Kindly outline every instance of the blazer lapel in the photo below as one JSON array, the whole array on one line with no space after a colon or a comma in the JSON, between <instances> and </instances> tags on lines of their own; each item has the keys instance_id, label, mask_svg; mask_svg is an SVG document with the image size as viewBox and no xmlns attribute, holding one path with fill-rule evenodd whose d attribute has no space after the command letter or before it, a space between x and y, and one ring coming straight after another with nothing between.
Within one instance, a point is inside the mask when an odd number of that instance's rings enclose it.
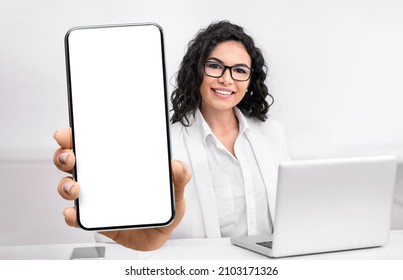
<instances>
[{"instance_id":1,"label":"blazer lapel","mask_svg":"<svg viewBox=\"0 0 403 280\"><path fill-rule=\"evenodd\" d=\"M274 225L275 212L275 208L277 192L277 179L278 165L272 160L274 153L272 150L272 145L271 141L263 136L261 132L259 127L253 127L247 135L248 139L250 143L259 167L261 172L262 177L266 188L266 193L268 201L270 214L273 223ZM255 125L251 122L249 123L250 127Z\"/></svg>"},{"instance_id":2,"label":"blazer lapel","mask_svg":"<svg viewBox=\"0 0 403 280\"><path fill-rule=\"evenodd\" d=\"M217 238L221 237L215 195L211 183L211 178L208 165L207 157L205 151L202 147L204 145L199 132L193 124L192 126L185 128L184 135L185 144L188 152L193 173L193 177L199 198L201 207L206 234L208 238Z\"/></svg>"}]
</instances>

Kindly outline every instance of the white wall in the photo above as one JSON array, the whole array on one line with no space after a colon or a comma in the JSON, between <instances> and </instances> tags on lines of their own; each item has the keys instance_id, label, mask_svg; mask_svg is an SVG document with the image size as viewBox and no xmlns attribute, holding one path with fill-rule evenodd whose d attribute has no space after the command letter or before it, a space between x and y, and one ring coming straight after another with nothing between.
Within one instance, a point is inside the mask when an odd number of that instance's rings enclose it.
<instances>
[{"instance_id":1,"label":"white wall","mask_svg":"<svg viewBox=\"0 0 403 280\"><path fill-rule=\"evenodd\" d=\"M403 101L403 81L402 77L403 54L403 2L398 0L344 0L324 1L318 0L214 1L114 0L61 1L49 0L0 0L0 190L0 244L61 243L89 239L90 234L64 227L61 212L66 203L57 196L55 188L62 173L54 169L51 163L53 151L56 147L51 135L58 128L68 126L67 103L63 41L65 32L73 26L114 23L157 22L164 28L168 77L173 77L183 55L187 43L199 29L214 20L227 19L244 26L266 55L270 70L268 85L276 100L271 114L285 123L291 153L294 158L316 158L320 157L393 153L403 159L403 110L399 109Z\"/></svg>"}]
</instances>

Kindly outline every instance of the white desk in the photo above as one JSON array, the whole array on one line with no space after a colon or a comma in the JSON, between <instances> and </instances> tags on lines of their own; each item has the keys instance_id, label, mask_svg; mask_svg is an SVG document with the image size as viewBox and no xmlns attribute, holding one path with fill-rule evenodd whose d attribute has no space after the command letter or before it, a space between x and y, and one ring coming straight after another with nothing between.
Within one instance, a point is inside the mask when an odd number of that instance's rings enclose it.
<instances>
[{"instance_id":1,"label":"white desk","mask_svg":"<svg viewBox=\"0 0 403 280\"><path fill-rule=\"evenodd\" d=\"M106 259L115 260L187 260L238 260L267 259L266 257L235 246L231 244L229 238L222 238L220 239L189 239L171 240L164 246L158 250L150 252L141 252L125 248L117 244L109 243L91 243L69 244L40 245L22 246L0 246L0 260L31 260L35 259L44 260L69 260L74 247L102 246L106 246ZM355 259L368 260L372 259L377 260L389 259L398 260L403 260L403 230L391 231L390 240L386 246L373 248L321 254L293 257L289 259L318 260L326 259L335 260L351 260Z\"/></svg>"}]
</instances>

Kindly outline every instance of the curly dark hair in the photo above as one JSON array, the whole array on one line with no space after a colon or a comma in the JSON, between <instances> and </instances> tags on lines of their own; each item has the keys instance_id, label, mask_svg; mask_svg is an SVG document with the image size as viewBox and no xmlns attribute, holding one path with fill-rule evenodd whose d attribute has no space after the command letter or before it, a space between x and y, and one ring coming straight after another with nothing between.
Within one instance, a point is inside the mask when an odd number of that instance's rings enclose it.
<instances>
[{"instance_id":1,"label":"curly dark hair","mask_svg":"<svg viewBox=\"0 0 403 280\"><path fill-rule=\"evenodd\" d=\"M263 56L259 48L256 47L252 38L244 32L243 28L228 21L212 22L208 27L199 31L196 35L194 39L189 42L188 47L176 76L176 80L177 84L171 96L172 108L173 114L171 118L172 123L180 122L184 126L191 126L188 118L189 114L194 114L200 103L201 96L199 91L204 77L203 63L216 46L220 43L227 41L237 41L242 43L251 57L253 72L248 90L248 92L237 106L245 115L252 117L264 122L267 118L268 111L274 100L271 94L269 94L265 81L267 73L267 67ZM270 104L266 100L267 96L271 99Z\"/></svg>"}]
</instances>

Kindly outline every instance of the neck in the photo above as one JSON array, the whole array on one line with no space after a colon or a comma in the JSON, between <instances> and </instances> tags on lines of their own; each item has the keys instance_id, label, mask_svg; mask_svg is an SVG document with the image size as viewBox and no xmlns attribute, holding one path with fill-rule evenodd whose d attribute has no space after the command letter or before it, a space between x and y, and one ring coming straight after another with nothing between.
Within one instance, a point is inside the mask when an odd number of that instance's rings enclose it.
<instances>
[{"instance_id":1,"label":"neck","mask_svg":"<svg viewBox=\"0 0 403 280\"><path fill-rule=\"evenodd\" d=\"M235 114L234 109L224 110L204 110L202 107L200 110L205 120L213 132L219 130L225 130L238 129L239 123L238 125L238 120Z\"/></svg>"},{"instance_id":2,"label":"neck","mask_svg":"<svg viewBox=\"0 0 403 280\"><path fill-rule=\"evenodd\" d=\"M209 126L213 133L218 139L234 157L236 157L234 147L239 131L239 123L233 108L226 110L211 110L203 110L203 107L200 108L201 112L205 120Z\"/></svg>"}]
</instances>

